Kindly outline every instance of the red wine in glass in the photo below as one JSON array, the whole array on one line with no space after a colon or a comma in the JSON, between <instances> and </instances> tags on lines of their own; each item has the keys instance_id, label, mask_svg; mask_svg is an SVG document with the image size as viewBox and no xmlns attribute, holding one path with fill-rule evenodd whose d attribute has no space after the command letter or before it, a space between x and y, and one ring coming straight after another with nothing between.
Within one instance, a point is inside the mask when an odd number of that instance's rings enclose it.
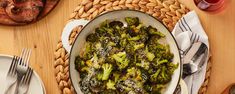
<instances>
[{"instance_id":1,"label":"red wine in glass","mask_svg":"<svg viewBox=\"0 0 235 94\"><path fill-rule=\"evenodd\" d=\"M194 0L194 1L198 8L206 11L214 11L219 10L222 6L223 8L224 2L226 0Z\"/></svg>"}]
</instances>

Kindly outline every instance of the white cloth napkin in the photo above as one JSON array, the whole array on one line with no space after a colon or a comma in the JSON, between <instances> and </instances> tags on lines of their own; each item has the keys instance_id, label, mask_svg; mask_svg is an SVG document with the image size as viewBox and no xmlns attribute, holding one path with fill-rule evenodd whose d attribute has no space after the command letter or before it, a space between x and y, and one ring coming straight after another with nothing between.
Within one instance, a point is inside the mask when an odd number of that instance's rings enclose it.
<instances>
[{"instance_id":1,"label":"white cloth napkin","mask_svg":"<svg viewBox=\"0 0 235 94\"><path fill-rule=\"evenodd\" d=\"M190 40L192 33L195 33L201 37L198 40L198 41L206 44L208 48L208 52L209 50L209 46L208 37L205 32L195 11L191 11L181 18L177 23L172 33L176 39L177 42L179 46L180 50L185 50L191 45ZM204 81L206 72L206 68L208 60L209 54L207 57L206 63L203 65L202 70L196 73L185 78L184 80L186 83L188 87L189 94L198 94L198 92L200 88ZM193 62L196 63L198 62ZM185 63L184 61L183 63Z\"/></svg>"}]
</instances>

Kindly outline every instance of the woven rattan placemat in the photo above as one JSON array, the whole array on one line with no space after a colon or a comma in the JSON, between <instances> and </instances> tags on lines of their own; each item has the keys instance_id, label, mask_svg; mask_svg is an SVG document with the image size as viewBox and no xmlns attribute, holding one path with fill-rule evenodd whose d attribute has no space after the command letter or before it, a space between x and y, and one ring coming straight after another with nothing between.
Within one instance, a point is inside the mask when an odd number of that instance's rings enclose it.
<instances>
[{"instance_id":1,"label":"woven rattan placemat","mask_svg":"<svg viewBox=\"0 0 235 94\"><path fill-rule=\"evenodd\" d=\"M89 20L92 19L98 15L105 12L114 10L125 9L132 9L142 11L147 13L155 17L161 21L165 25L166 25L169 30L172 30L179 19L189 11L185 6L181 4L176 0L84 0L75 8L74 12L71 15L69 20L77 19L81 19L81 18ZM74 93L74 89L71 84L71 82L69 78L69 71L68 67L69 63L68 61L69 55L63 47L61 41L59 41L56 48L55 53L55 60L54 64L56 81L57 81L59 89L60 89L62 94L72 94ZM201 88L199 92L199 94L205 94L206 92L209 79L210 75L211 63L208 64L208 65L205 82L204 83ZM80 26L76 28L75 28L71 34L69 40L70 44L72 44L73 43L76 36L81 29L82 27Z\"/></svg>"}]
</instances>

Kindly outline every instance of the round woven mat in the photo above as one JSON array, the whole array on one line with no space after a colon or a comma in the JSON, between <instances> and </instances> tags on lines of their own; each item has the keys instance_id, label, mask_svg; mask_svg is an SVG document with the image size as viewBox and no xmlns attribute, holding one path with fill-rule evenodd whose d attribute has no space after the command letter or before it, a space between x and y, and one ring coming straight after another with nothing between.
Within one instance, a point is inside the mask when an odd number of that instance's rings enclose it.
<instances>
[{"instance_id":1,"label":"round woven mat","mask_svg":"<svg viewBox=\"0 0 235 94\"><path fill-rule=\"evenodd\" d=\"M77 19L81 19L81 18L89 20L93 19L93 18L102 13L109 11L123 9L132 9L142 11L147 13L155 17L161 21L168 29L172 31L175 25L179 19L189 11L185 6L181 4L176 0L83 0L75 9L73 13L71 15L69 20ZM61 41L59 41L56 48L55 53L55 60L54 64L56 81L57 81L59 89L60 89L62 94L72 94L74 93L74 89L71 84L71 82L69 78L69 71L68 67L69 63L68 61L69 55L63 47ZM206 75L206 79L199 92L199 94L205 94L206 92L209 79L210 75L211 63L208 63L207 71ZM71 45L74 41L76 36L81 29L83 27L79 26L75 28L74 29L70 36L69 41Z\"/></svg>"}]
</instances>

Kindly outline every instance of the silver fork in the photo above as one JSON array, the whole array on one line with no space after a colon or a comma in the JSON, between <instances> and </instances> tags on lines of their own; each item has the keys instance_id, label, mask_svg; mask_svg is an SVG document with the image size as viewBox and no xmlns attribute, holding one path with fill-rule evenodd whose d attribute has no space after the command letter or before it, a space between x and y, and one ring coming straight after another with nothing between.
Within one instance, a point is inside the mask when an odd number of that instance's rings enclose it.
<instances>
[{"instance_id":1,"label":"silver fork","mask_svg":"<svg viewBox=\"0 0 235 94\"><path fill-rule=\"evenodd\" d=\"M6 79L7 79L6 89L4 94L7 94L8 93L10 89L16 81L17 79L16 78L17 76L16 71L17 62L19 58L20 57L15 56L13 58L8 72L7 75Z\"/></svg>"},{"instance_id":2,"label":"silver fork","mask_svg":"<svg viewBox=\"0 0 235 94\"><path fill-rule=\"evenodd\" d=\"M19 83L24 75L26 74L28 67L29 69L28 65L31 53L31 49L23 49L23 50L20 57L21 57L19 61L18 60L18 64L16 68L17 75L17 79L16 92L15 94L18 94Z\"/></svg>"},{"instance_id":3,"label":"silver fork","mask_svg":"<svg viewBox=\"0 0 235 94\"><path fill-rule=\"evenodd\" d=\"M187 76L195 73L201 70L201 69L205 62L207 58L208 53L208 49L206 45L203 43L202 43L197 51L191 59L191 61L185 64L183 64L183 71L184 69L183 74L183 78ZM202 58L200 59L198 64L195 63L195 61L199 59L200 56Z\"/></svg>"},{"instance_id":4,"label":"silver fork","mask_svg":"<svg viewBox=\"0 0 235 94\"><path fill-rule=\"evenodd\" d=\"M31 79L33 73L33 69L32 68L28 68L26 75L24 76L23 77L19 84L19 90L18 94L27 94Z\"/></svg>"}]
</instances>

